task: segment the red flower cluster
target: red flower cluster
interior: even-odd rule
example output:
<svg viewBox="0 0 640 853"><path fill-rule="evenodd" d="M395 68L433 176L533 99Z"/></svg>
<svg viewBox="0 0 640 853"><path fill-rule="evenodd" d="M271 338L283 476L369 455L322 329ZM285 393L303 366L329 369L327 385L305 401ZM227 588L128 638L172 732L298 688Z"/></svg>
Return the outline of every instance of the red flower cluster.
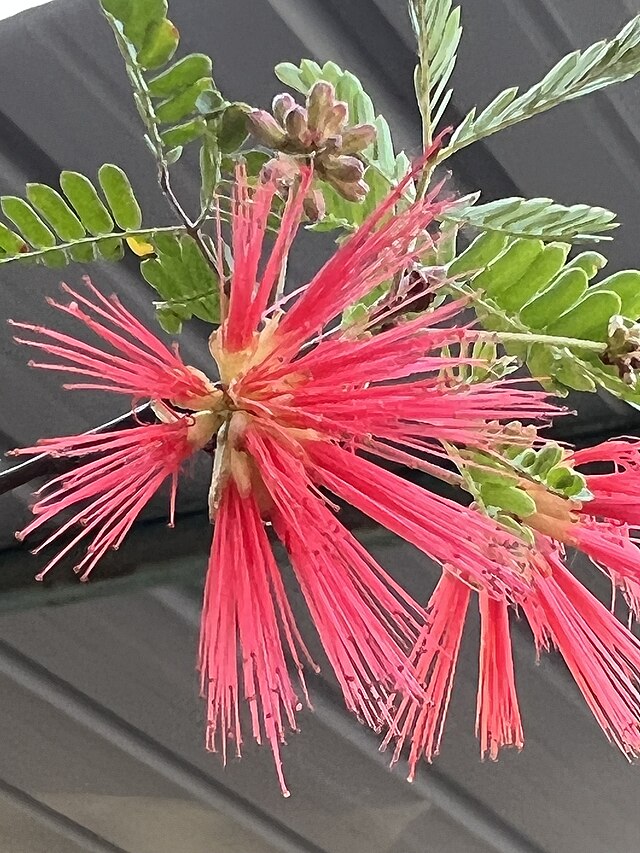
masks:
<svg viewBox="0 0 640 853"><path fill-rule="evenodd" d="M480 678L476 725L483 753L495 758L503 745L523 745L509 633L509 609L521 609L531 624L538 650L557 646L604 731L628 754L640 752L640 643L571 575L563 563L562 544L577 545L608 570L637 609L640 560L627 528L640 520L636 447L627 443L605 445L604 450L575 453L576 465L609 457L615 466L610 473L587 478L594 500L585 514L568 512L555 541L539 532L534 549L486 515L425 490L371 461L371 456L420 467L427 454L437 464L444 454L443 443L486 451L504 444L503 422L526 419L545 424L558 411L543 393L492 380L472 385L441 380L441 369L456 363L442 348L474 339L474 330L449 324L463 306L456 301L356 340L329 326L343 310L411 265L425 248L427 229L444 208L436 193L393 215L409 176L297 295L288 311L270 303L301 219L311 175L308 171L289 195L278 236L262 271L263 241L276 186L269 180L252 189L240 167L233 202L233 271L230 282L221 281L226 320L209 341L221 380L215 382L189 366L150 333L115 298L105 299L89 282L87 296L65 287L71 301L55 307L82 322L98 339L94 346L50 329L23 324L21 341L44 352L51 359L37 366L75 374L81 381L66 387L99 389L153 402L160 423L123 431L46 440L37 449L82 460L78 466L41 489L25 536L60 514L64 519L42 548L80 524L80 532L48 563L40 578L80 540L88 545L78 569L84 579L108 548L117 548L148 501L166 479L172 480L172 518L178 472L190 456L217 439L210 507L215 529L206 581L200 644L200 668L208 712L208 747L226 754L229 740L240 754L244 698L254 739L270 743L284 794L280 747L306 696L303 667L312 663L296 623L272 549L267 524L282 543L348 708L396 745L395 760L409 741L411 776L421 755L430 760L439 748L470 598L477 596L481 618ZM413 601L338 520L330 496L346 501L441 564L444 573L425 609Z"/></svg>

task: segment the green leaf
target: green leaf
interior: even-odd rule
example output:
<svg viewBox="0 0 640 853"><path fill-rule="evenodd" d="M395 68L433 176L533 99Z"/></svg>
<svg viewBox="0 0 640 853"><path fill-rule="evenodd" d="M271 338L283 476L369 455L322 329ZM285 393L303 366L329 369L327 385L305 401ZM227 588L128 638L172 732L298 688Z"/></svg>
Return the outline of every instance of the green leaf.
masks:
<svg viewBox="0 0 640 853"><path fill-rule="evenodd" d="M306 59L302 59L300 64L301 72L301 79L308 89L312 86L315 81L320 78L322 74L322 70L318 63L314 61Z"/></svg>
<svg viewBox="0 0 640 853"><path fill-rule="evenodd" d="M497 233L488 232L476 238L470 246L449 265L448 274L453 277L462 276L466 274L480 272L505 249L509 241L507 236Z"/></svg>
<svg viewBox="0 0 640 853"><path fill-rule="evenodd" d="M593 392L599 385L619 398L640 401L640 395L621 380L614 368L603 364L595 353L588 352L578 346L574 348L534 339L542 335L606 343L610 317L619 312L633 322L640 311L640 271L624 271L588 288L588 282L606 262L600 253L584 252L562 266L569 249L568 244L549 244L506 237L496 232L485 232L447 268L448 275L467 283L447 285L455 296L465 292L470 294L483 327L491 331L533 335L532 343L505 342L506 352L526 362L531 373L548 390L564 397L569 389Z"/></svg>
<svg viewBox="0 0 640 853"><path fill-rule="evenodd" d="M204 258L202 253L191 236L185 235L182 239L182 258L189 278L191 293L204 295L197 300L197 304L193 306L193 313L197 316L212 323L218 323L220 319L219 292L219 284L218 279Z"/></svg>
<svg viewBox="0 0 640 853"><path fill-rule="evenodd" d="M248 137L248 133L246 119L246 109L243 105L237 104L230 104L222 113L219 119L217 119L217 141L221 152L225 154L233 153L239 150Z"/></svg>
<svg viewBox="0 0 640 853"><path fill-rule="evenodd" d="M156 306L159 313L158 318L164 328L170 331L178 331L178 325L194 316L211 323L218 323L220 319L219 298L219 282L217 276L208 264L193 238L185 234L178 238L169 234L150 235L158 257L145 259L141 264L141 272L146 281L157 291L163 301Z"/></svg>
<svg viewBox="0 0 640 853"><path fill-rule="evenodd" d="M573 308L560 316L554 322L547 326L546 331L551 335L558 335L587 340L606 340L609 321L614 314L619 314L621 309L621 299L615 293L608 291L601 291L597 292L591 292Z"/></svg>
<svg viewBox="0 0 640 853"><path fill-rule="evenodd" d="M172 165L179 160L182 155L183 151L183 147L180 145L176 146L176 147L168 149L165 153L165 160L168 166Z"/></svg>
<svg viewBox="0 0 640 853"><path fill-rule="evenodd" d="M608 262L606 256L594 251L588 251L580 254L573 258L567 266L567 269L579 268L585 272L589 281L595 277L599 270L603 269Z"/></svg>
<svg viewBox="0 0 640 853"><path fill-rule="evenodd" d="M586 372L582 363L571 356L559 359L555 372L555 378L565 386L570 389L583 392L594 392L596 389L596 384L592 377Z"/></svg>
<svg viewBox="0 0 640 853"><path fill-rule="evenodd" d="M567 467L556 467L548 473L547 480L549 486L557 491L562 491L573 486L574 480L574 475L571 469Z"/></svg>
<svg viewBox="0 0 640 853"><path fill-rule="evenodd" d="M587 500L592 498L583 475L573 470L570 461L565 460L565 454L560 446L550 442L540 449L528 448L523 451L517 446L503 448L504 457L509 460L512 467L517 471L524 473L527 478L541 484L548 490L568 499L579 500Z"/></svg>
<svg viewBox="0 0 640 853"><path fill-rule="evenodd" d="M85 228L60 195L53 189L43 184L33 183L26 185L26 191L27 199L35 209L49 224L55 231L62 241L69 242L84 238L86 234Z"/></svg>
<svg viewBox="0 0 640 853"><path fill-rule="evenodd" d="M566 270L554 280L551 285L538 296L527 304L520 313L520 321L532 329L546 330L556 319L560 315L572 308L578 303L587 290L588 284L587 276L581 269Z"/></svg>
<svg viewBox="0 0 640 853"><path fill-rule="evenodd" d="M172 291L173 283L169 273L161 261L157 258L150 258L143 260L140 266L140 270L143 277L158 293L164 300L170 300Z"/></svg>
<svg viewBox="0 0 640 853"><path fill-rule="evenodd" d="M101 4L104 11L111 15L122 24L125 35L139 51L142 47L150 28L164 20L168 9L166 0L101 0Z"/></svg>
<svg viewBox="0 0 640 853"><path fill-rule="evenodd" d="M535 502L525 491L514 486L506 485L500 485L496 483L488 483L481 487L481 495L484 505L501 509L521 518L525 518L534 514L537 508Z"/></svg>
<svg viewBox="0 0 640 853"><path fill-rule="evenodd" d="M110 14L122 22L125 16L129 14L131 5L131 0L100 0L100 4L104 11Z"/></svg>
<svg viewBox="0 0 640 853"><path fill-rule="evenodd" d="M573 243L597 241L610 238L599 235L618 226L614 213L603 208L584 205L563 206L545 198L526 199L522 198L510 198L482 205L470 205L452 208L442 216L446 220L488 231L498 232L511 236Z"/></svg>
<svg viewBox="0 0 640 853"><path fill-rule="evenodd" d="M169 149L181 147L202 136L206 130L206 123L203 118L198 117L165 131L161 133L161 138L165 147Z"/></svg>
<svg viewBox="0 0 640 853"><path fill-rule="evenodd" d="M244 161L248 176L253 178L258 177L262 169L271 158L271 156L265 152L257 150L245 151L240 152L240 158ZM236 160L231 160L234 164L232 171L235 166Z"/></svg>
<svg viewBox="0 0 640 853"><path fill-rule="evenodd" d="M217 185L221 179L222 159L215 134L208 132L204 135L200 153L201 190L200 195L201 210L205 211L209 208L213 201Z"/></svg>
<svg viewBox="0 0 640 853"><path fill-rule="evenodd" d="M138 61L143 69L155 69L168 63L174 54L179 44L179 32L173 23L166 18L152 25L148 31L141 49L138 55Z"/></svg>
<svg viewBox="0 0 640 853"><path fill-rule="evenodd" d="M306 94L309 88L302 80L302 75L300 69L292 63L288 62L282 62L275 66L275 74L277 78L287 86L299 92Z"/></svg>
<svg viewBox="0 0 640 853"><path fill-rule="evenodd" d="M554 467L560 463L564 455L562 450L558 445L550 444L535 454L535 460L531 466L531 473L539 477L544 478Z"/></svg>
<svg viewBox="0 0 640 853"><path fill-rule="evenodd" d="M518 239L512 242L505 251L474 279L474 288L483 291L493 298L506 289L514 282L522 278L530 269L534 262L543 251L544 247L542 241Z"/></svg>
<svg viewBox="0 0 640 853"><path fill-rule="evenodd" d="M145 141L162 168L175 163L181 155L183 146L200 137L204 131L204 121L199 117L194 117L206 101L216 103L218 109L225 103L216 88L211 77L212 60L201 54L190 54L147 80L148 70L159 68L170 61L179 43L179 31L166 17L167 5L164 0L102 0L102 5L127 69L135 103L146 130ZM164 131L160 132L160 125L170 125Z"/></svg>
<svg viewBox="0 0 640 853"><path fill-rule="evenodd" d="M456 256L458 236L459 229L456 223L443 223L439 231L435 251L435 266L446 267L449 263L453 262Z"/></svg>
<svg viewBox="0 0 640 853"><path fill-rule="evenodd" d="M63 172L59 178L63 194L43 184L28 184L26 188L27 201L13 196L0 197L0 208L4 214L23 234L24 238L0 223L0 264L19 262L24 264L37 263L58 267L73 262L88 263L100 258L115 262L123 257L125 242L142 246L154 234L166 233L172 236L183 232L185 227L141 230L141 212L128 178L120 168L106 163L99 171L99 179L113 215L101 199L95 187L88 178L76 172ZM115 230L114 218L121 230Z"/></svg>
<svg viewBox="0 0 640 853"><path fill-rule="evenodd" d="M476 141L554 107L559 104L631 78L640 71L640 15L628 23L619 34L609 41L601 41L582 51L576 51L563 59L539 82L516 98L517 89L510 89L498 95L486 109L478 115L474 109L465 118L453 136L449 144L439 155L438 163Z"/></svg>
<svg viewBox="0 0 640 853"><path fill-rule="evenodd" d="M82 174L71 171L63 171L60 176L60 185L66 197L70 201L78 216L87 231L96 236L109 234L113 229L114 223L107 209L99 197L91 181Z"/></svg>
<svg viewBox="0 0 640 853"><path fill-rule="evenodd" d="M128 178L122 169L112 164L104 164L100 169L98 174L100 184L118 226L124 230L139 230L142 224L142 214Z"/></svg>
<svg viewBox="0 0 640 853"><path fill-rule="evenodd" d="M17 197L11 196L4 196L0 201L2 212L16 227L25 239L35 248L48 248L54 246L56 241L53 234L25 201Z"/></svg>
<svg viewBox="0 0 640 853"><path fill-rule="evenodd" d="M212 89L212 82L210 78L206 77L197 81L187 88L182 90L172 97L164 101L156 109L156 118L160 124L174 124L191 115L196 111L200 96L204 94L219 97Z"/></svg>
<svg viewBox="0 0 640 853"><path fill-rule="evenodd" d="M174 309L166 307L156 307L156 317L163 330L169 334L177 335L181 333L183 324L183 320Z"/></svg>
<svg viewBox="0 0 640 853"><path fill-rule="evenodd" d="M94 239L87 241L79 242L73 245L69 246L67 250L68 254L68 260L74 261L83 264L92 263L96 258L96 251L98 239Z"/></svg>
<svg viewBox="0 0 640 853"><path fill-rule="evenodd" d="M97 242L96 245L98 252L103 260L113 262L120 261L124 256L123 240L119 237L107 237Z"/></svg>
<svg viewBox="0 0 640 853"><path fill-rule="evenodd" d="M176 62L167 69L153 78L148 83L148 90L152 98L165 99L174 96L187 89L192 85L203 78L211 78L212 70L212 60L204 54L191 54Z"/></svg>
<svg viewBox="0 0 640 853"><path fill-rule="evenodd" d="M199 94L195 101L195 112L206 117L211 117L219 114L225 108L229 105L218 90L207 88Z"/></svg>
<svg viewBox="0 0 640 853"><path fill-rule="evenodd" d="M570 249L569 245L552 243L544 247L543 251L538 255L523 276L505 289L500 300L501 307L505 310L512 312L520 311L531 299L544 291L546 285L556 277L562 270Z"/></svg>
<svg viewBox="0 0 640 853"><path fill-rule="evenodd" d="M621 303L620 313L625 317L634 321L640 317L640 271L634 270L627 270L616 273L592 288L590 292L609 291L620 297Z"/></svg>
<svg viewBox="0 0 640 853"><path fill-rule="evenodd" d="M24 239L7 228L4 224L0 223L0 248L2 251L1 256L7 255L16 257L23 256L27 253L29 248Z"/></svg>

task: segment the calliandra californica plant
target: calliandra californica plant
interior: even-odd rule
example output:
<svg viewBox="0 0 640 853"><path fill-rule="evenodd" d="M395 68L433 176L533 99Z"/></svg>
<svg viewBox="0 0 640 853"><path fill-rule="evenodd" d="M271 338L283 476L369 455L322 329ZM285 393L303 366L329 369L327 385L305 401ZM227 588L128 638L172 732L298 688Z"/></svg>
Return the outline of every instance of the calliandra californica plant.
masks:
<svg viewBox="0 0 640 853"><path fill-rule="evenodd" d="M568 548L582 551L622 594L636 616L640 606L640 555L634 536L640 524L640 444L628 438L580 451L554 443L538 432L566 411L553 398L599 387L636 402L640 271L589 285L606 260L594 251L568 258L573 243L596 240L616 224L606 209L515 198L480 206L477 195L454 198L447 182L433 179L434 169L463 146L560 103L640 71L640 19L635 19L618 35L562 62L526 93L508 89L481 113L471 112L456 130L433 135L446 110L460 32L460 12L447 0L410 0L410 14L419 45L416 90L423 122L423 151L414 164L393 150L390 130L354 76L332 63L277 66L278 77L307 97L304 108L289 94L277 96L272 114L224 99L211 78L211 60L194 53L171 64L179 33L154 4L101 0L129 73L163 191L181 224L163 228L146 227L126 174L108 163L98 173L106 204L86 177L67 171L61 177L62 194L42 185L28 185L27 200L4 198L2 208L18 230L0 233L6 261L28 258L55 264L120 257L126 245L140 258L143 277L159 293L158 320L175 335L193 315L211 324L209 371L195 369L136 319L118 297L105 295L87 279L51 306L75 320L90 339L16 320L16 339L40 353L34 366L71 375L70 388L100 390L150 402L155 423L47 440L14 454L50 453L73 464L37 490L33 519L17 536L45 532L37 551L56 546L39 579L84 545L76 570L84 581L107 551L118 548L152 497L170 483L170 524L175 523L178 477L196 453L212 456L208 514L215 528L204 592L199 657L209 750L239 754L247 731L273 751L281 791L288 795L280 749L308 698L304 668L317 669L302 636L271 543L280 540L348 710L381 735L395 762L408 750L409 779L439 752L467 614L476 603L481 617L476 726L482 754L496 759L502 747L525 743L509 631L513 613L529 621L537 653L557 648L605 735L630 758L640 754L640 641L569 571ZM418 549L441 567L441 578L426 605L411 598L340 521L335 499L351 505ZM288 291L286 271L293 241L304 223L311 230L338 230L339 247L305 286ZM196 141L200 146L202 206L195 220L187 215L171 187L170 166ZM471 497L466 505L405 479L402 466L436 477ZM469 227L481 234L459 253L458 233ZM522 362L529 368L529 380L508 375ZM249 149L249 131L261 146Z"/></svg>

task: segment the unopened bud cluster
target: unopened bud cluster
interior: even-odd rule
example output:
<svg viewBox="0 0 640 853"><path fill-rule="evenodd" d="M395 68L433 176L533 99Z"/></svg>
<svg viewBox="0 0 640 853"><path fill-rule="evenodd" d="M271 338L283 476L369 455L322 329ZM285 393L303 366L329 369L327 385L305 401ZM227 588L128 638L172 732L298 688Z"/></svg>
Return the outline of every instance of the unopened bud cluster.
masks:
<svg viewBox="0 0 640 853"><path fill-rule="evenodd" d="M324 81L317 81L309 92L306 101L306 108L298 104L291 95L284 93L275 97L272 107L273 114L263 110L254 110L249 113L248 120L251 131L262 144L294 160L301 157L313 159L315 174L330 185L344 198L350 201L361 201L370 189L364 179L365 165L361 155L376 139L376 130L373 125L365 124L348 126L348 105L336 99L334 85Z"/></svg>

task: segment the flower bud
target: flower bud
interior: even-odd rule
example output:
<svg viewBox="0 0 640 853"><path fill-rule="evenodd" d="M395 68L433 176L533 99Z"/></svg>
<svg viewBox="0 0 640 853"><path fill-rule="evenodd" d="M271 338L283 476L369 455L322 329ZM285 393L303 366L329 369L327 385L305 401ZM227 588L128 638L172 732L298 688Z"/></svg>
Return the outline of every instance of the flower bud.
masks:
<svg viewBox="0 0 640 853"><path fill-rule="evenodd" d="M357 202L361 202L366 196L369 190L368 184L363 180L356 182L348 182L340 181L327 176L327 181L342 197L348 201Z"/></svg>
<svg viewBox="0 0 640 853"><path fill-rule="evenodd" d="M325 141L337 135L341 135L348 118L348 107L346 103L342 102L336 102L331 110L328 114L322 128L322 140Z"/></svg>
<svg viewBox="0 0 640 853"><path fill-rule="evenodd" d="M272 111L275 118L280 124L284 126L286 114L296 106L296 100L288 93L282 93L274 97L272 104Z"/></svg>
<svg viewBox="0 0 640 853"><path fill-rule="evenodd" d="M271 114L264 110L255 109L247 114L247 122L250 130L258 139L263 144L271 148L277 148L285 142L286 138L286 134L284 130L276 121Z"/></svg>
<svg viewBox="0 0 640 853"><path fill-rule="evenodd" d="M299 106L295 106L287 114L285 118L285 125L287 137L287 141L293 149L305 150L308 138L308 131L307 114L306 110Z"/></svg>
<svg viewBox="0 0 640 853"><path fill-rule="evenodd" d="M252 110L248 117L249 127L262 144L292 158L301 157L308 164L313 161L316 176L328 182L343 198L352 201L361 201L370 189L364 179L366 166L359 155L375 141L376 129L369 123L348 128L348 105L335 99L335 88L330 82L318 81L309 91L305 108L297 103L291 95L286 93L277 95L272 102L273 116L262 110ZM300 164L284 164L279 158L267 164L262 177L276 172L277 179L290 184ZM316 220L325 214L311 198L307 203L309 219Z"/></svg>
<svg viewBox="0 0 640 853"><path fill-rule="evenodd" d="M635 323L620 315L614 315L609 321L607 347L600 357L604 364L615 367L621 380L633 388L637 385L640 372L640 324Z"/></svg>
<svg viewBox="0 0 640 853"><path fill-rule="evenodd" d="M308 120L309 128L312 133L322 132L327 121L331 114L335 99L335 91L333 86L329 83L321 80L315 83L309 93L307 98Z"/></svg>
<svg viewBox="0 0 640 853"><path fill-rule="evenodd" d="M326 214L326 206L323 194L319 189L310 190L304 200L303 205L304 212L308 220L312 223L318 222L324 218Z"/></svg>
<svg viewBox="0 0 640 853"><path fill-rule="evenodd" d="M294 159L285 155L281 155L271 159L263 166L260 175L262 181L267 182L271 180L275 180L285 186L290 186L300 173L299 166Z"/></svg>
<svg viewBox="0 0 640 853"><path fill-rule="evenodd" d="M363 151L375 142L377 134L376 128L370 124L364 124L346 129L342 134L341 153L346 154L357 154Z"/></svg>
<svg viewBox="0 0 640 853"><path fill-rule="evenodd" d="M352 156L339 156L327 158L322 160L322 170L328 178L347 183L354 183L359 181L364 177L365 166L360 160Z"/></svg>

